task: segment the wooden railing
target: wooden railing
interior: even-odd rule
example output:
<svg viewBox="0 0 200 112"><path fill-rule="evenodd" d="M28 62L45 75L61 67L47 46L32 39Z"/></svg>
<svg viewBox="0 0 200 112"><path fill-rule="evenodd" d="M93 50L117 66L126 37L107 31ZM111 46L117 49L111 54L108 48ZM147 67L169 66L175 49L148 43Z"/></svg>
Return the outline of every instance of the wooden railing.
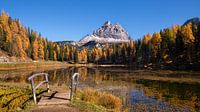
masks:
<svg viewBox="0 0 200 112"><path fill-rule="evenodd" d="M48 74L46 73L39 73L35 74L29 77L28 79L31 83L32 92L33 94L33 98L36 105L37 103L36 93L35 93L37 88L38 88L43 84L45 83L46 85L47 90L49 93L49 87ZM70 87L71 91L70 92L70 101L74 100L73 99L73 95L74 91L76 93L78 83L79 77L80 76L79 73L74 73L71 78L71 82ZM45 80L40 82L36 85L35 86L34 79L34 78L38 76L45 76Z"/></svg>
<svg viewBox="0 0 200 112"><path fill-rule="evenodd" d="M74 73L71 78L71 85L70 89L71 87L70 98L71 102L73 99L73 92L77 93L76 92L79 78L79 75L80 77L79 73Z"/></svg>
<svg viewBox="0 0 200 112"><path fill-rule="evenodd" d="M46 73L36 73L38 74L34 74L27 79L31 82L31 85L33 97L35 104L37 103L36 93L36 89L40 87L42 84L46 84L47 92L49 92L49 87L48 74ZM38 76L45 76L45 80L40 82L36 85L35 86L34 79L34 78Z"/></svg>

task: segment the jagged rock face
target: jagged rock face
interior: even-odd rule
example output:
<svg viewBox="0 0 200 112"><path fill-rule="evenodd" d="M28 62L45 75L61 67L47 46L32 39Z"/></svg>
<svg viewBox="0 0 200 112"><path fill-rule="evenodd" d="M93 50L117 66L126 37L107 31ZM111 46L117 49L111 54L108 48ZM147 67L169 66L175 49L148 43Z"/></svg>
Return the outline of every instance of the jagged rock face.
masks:
<svg viewBox="0 0 200 112"><path fill-rule="evenodd" d="M61 45L66 45L76 47L77 46L77 42L75 41L57 41L56 43L60 44Z"/></svg>
<svg viewBox="0 0 200 112"><path fill-rule="evenodd" d="M183 25L186 25L190 23L197 25L199 25L200 23L200 18L196 17L191 19L190 19L186 21Z"/></svg>
<svg viewBox="0 0 200 112"><path fill-rule="evenodd" d="M128 34L120 24L116 24L112 25L110 21L106 21L108 22L105 22L103 26L97 30L93 32L93 34L85 36L84 38L79 41L79 44L83 45L84 44L88 42L93 41L100 43L107 43L105 42L112 43L116 43L129 42L130 40L129 36Z"/></svg>

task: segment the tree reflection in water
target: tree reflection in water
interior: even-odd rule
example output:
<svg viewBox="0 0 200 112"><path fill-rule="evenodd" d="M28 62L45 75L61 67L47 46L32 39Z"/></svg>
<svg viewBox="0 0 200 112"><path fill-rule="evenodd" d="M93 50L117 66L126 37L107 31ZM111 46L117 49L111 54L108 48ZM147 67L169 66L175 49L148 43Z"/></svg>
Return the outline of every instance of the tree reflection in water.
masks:
<svg viewBox="0 0 200 112"><path fill-rule="evenodd" d="M154 75L154 72L144 71L132 71L126 68L98 68L76 67L66 67L68 68L55 69L51 70L29 71L5 71L0 72L0 82L24 82L29 83L26 78L31 75L38 72L45 72L49 74L50 85L55 86L69 86L70 82L71 75L77 71L80 75L80 87L82 88L87 87L91 87L96 89L100 91L106 91L115 94L121 98L125 107L135 108L142 109L146 110L140 106L145 107L149 110L149 106L153 105L153 108L158 109L175 108L176 111L178 106L181 111L194 110L200 110L200 83L187 82L183 83L177 82L173 82L166 80L154 80L158 77L169 79L173 77L175 79L177 75L177 79L181 77L178 76L185 76L177 73L173 75L173 72L170 72L170 75L165 72L165 76L162 77L161 73L158 72L157 75ZM43 80L43 77L36 77L36 82ZM196 72L193 79L198 79ZM145 80L144 75L149 78ZM192 74L190 72L191 76L186 76L192 78Z"/></svg>

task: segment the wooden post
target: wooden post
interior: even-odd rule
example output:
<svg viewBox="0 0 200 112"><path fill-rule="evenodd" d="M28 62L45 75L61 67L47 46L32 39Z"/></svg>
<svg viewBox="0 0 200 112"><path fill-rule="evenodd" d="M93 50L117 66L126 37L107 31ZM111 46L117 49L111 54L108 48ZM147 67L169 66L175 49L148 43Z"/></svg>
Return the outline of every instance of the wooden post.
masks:
<svg viewBox="0 0 200 112"><path fill-rule="evenodd" d="M35 91L34 87L35 89L34 85L34 81L35 80L31 79L31 85L33 96L34 102L36 105L37 101Z"/></svg>
<svg viewBox="0 0 200 112"><path fill-rule="evenodd" d="M48 74L45 74L46 84L47 92L50 92L49 83L48 78Z"/></svg>
<svg viewBox="0 0 200 112"><path fill-rule="evenodd" d="M74 91L76 95L77 87L76 86L78 85L75 85L75 88Z"/></svg>
<svg viewBox="0 0 200 112"><path fill-rule="evenodd" d="M71 85L70 97L70 101L74 100L73 99L73 77L71 80L71 84L70 87Z"/></svg>
<svg viewBox="0 0 200 112"><path fill-rule="evenodd" d="M71 88L70 97L70 101L74 100L73 99L73 92L74 90L76 94L77 87L76 87L78 83L79 75L79 73L74 73L71 78ZM74 88L74 86L75 86L75 87Z"/></svg>

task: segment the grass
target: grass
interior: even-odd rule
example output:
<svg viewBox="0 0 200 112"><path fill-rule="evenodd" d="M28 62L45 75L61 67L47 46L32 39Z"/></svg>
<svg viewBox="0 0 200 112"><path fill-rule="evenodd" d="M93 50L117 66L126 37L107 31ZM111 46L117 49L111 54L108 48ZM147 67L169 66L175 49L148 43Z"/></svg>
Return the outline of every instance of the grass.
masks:
<svg viewBox="0 0 200 112"><path fill-rule="evenodd" d="M95 104L90 102L86 102L78 99L74 99L76 100L73 100L73 102L71 106L76 107L74 108L78 108L83 111L92 112L105 112L106 110L106 108L101 106L99 106Z"/></svg>
<svg viewBox="0 0 200 112"><path fill-rule="evenodd" d="M75 97L80 101L82 101L97 105L102 107L106 108L107 111L113 111L117 112L122 110L122 103L121 99L111 94L105 92L101 92L91 89L88 88L83 90L78 90L78 91Z"/></svg>
<svg viewBox="0 0 200 112"><path fill-rule="evenodd" d="M10 63L0 63L0 70L9 70L24 69L32 69L44 67L55 67L64 66L64 63L57 62L47 61L42 61L38 62L24 62Z"/></svg>
<svg viewBox="0 0 200 112"><path fill-rule="evenodd" d="M30 86L28 86L28 84L5 83L0 83L0 112L14 112L12 111L19 112L23 111L25 112L30 110L35 105L32 98L32 94ZM95 90L89 89L85 89L83 90L79 90L71 106L80 110L86 111L89 112L99 112L112 111L117 112L121 111L122 103L122 102L118 97L114 96L111 94L103 92L99 92ZM43 90L41 89L40 89L36 91L36 94L40 93Z"/></svg>
<svg viewBox="0 0 200 112"><path fill-rule="evenodd" d="M32 61L34 62L14 62L0 63L0 70L9 70L24 69L32 69L39 68L44 67L42 68L57 67L71 67L69 66L78 67L98 67L96 66L105 67L113 67L111 66L115 67L113 66L119 67L117 66L122 67L126 66L124 65L100 65L102 64L97 65L92 63L82 64L74 63L76 64L70 64L66 62L52 61L34 61L36 62Z"/></svg>
<svg viewBox="0 0 200 112"><path fill-rule="evenodd" d="M29 108L30 108L31 105L33 105L32 94L31 90L29 86L21 87L16 85L8 84L0 84L0 108L1 112L5 112L20 111L25 110ZM42 90L39 90L35 93L38 93Z"/></svg>

